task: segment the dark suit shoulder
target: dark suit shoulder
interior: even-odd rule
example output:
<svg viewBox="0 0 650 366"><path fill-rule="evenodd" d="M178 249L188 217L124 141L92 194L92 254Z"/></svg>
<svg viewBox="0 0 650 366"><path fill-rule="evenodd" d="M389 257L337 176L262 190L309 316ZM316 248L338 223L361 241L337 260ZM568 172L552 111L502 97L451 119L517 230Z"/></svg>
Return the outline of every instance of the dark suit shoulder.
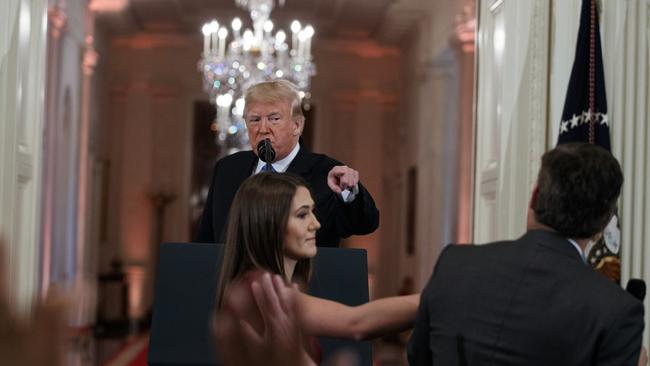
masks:
<svg viewBox="0 0 650 366"><path fill-rule="evenodd" d="M575 279L577 285L593 289L586 295L592 297L592 302L601 306L621 309L622 308L633 308L637 306L642 306L641 302L620 286L593 269L586 265L586 270L576 274ZM616 314L610 314L613 316Z"/></svg>
<svg viewBox="0 0 650 366"><path fill-rule="evenodd" d="M489 260L493 257L498 258L502 257L509 251L521 249L516 246L516 241L503 241L499 242L478 245L474 244L451 244L445 247L440 256L440 261L444 256L446 261L461 261L479 259L483 261Z"/></svg>
<svg viewBox="0 0 650 366"><path fill-rule="evenodd" d="M248 162L252 163L256 158L255 154L250 150L245 151L240 151L222 158L217 161L215 168L221 168L240 167L241 169L241 163Z"/></svg>
<svg viewBox="0 0 650 366"><path fill-rule="evenodd" d="M441 252L435 265L432 278L439 273L446 278L457 277L463 277L463 271L458 269L465 268L474 268L481 267L485 264L504 257L503 252L509 250L513 243L504 241L482 245L466 244L449 244ZM492 267L487 265L486 268Z"/></svg>
<svg viewBox="0 0 650 366"><path fill-rule="evenodd" d="M327 155L318 153L311 153L315 161L320 161L324 163L335 165L344 165L343 163Z"/></svg>
<svg viewBox="0 0 650 366"><path fill-rule="evenodd" d="M316 167L329 170L332 167L339 165L344 165L343 163L324 154L316 153L309 151L304 151L301 155L302 161L300 163L304 164L305 166Z"/></svg>
<svg viewBox="0 0 650 366"><path fill-rule="evenodd" d="M325 178L329 172L334 166L345 165L339 161L324 154L316 153L301 148L300 152L288 167L287 171L293 173L303 176L310 184L313 184L317 181L321 182L326 186L327 183Z"/></svg>

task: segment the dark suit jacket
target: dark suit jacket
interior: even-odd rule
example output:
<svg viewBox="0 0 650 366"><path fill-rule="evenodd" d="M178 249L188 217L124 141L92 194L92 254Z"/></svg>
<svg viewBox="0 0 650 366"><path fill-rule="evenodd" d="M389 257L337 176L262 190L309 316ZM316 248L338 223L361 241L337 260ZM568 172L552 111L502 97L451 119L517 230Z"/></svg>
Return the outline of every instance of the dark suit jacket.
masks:
<svg viewBox="0 0 650 366"><path fill-rule="evenodd" d="M500 242L482 246L462 245L450 245L442 253L431 278L423 292L414 330L408 346L408 357L410 365L613 365L636 365L640 351L644 324L642 303L584 263L577 250L567 239L550 231L534 230L515 241Z"/></svg>
<svg viewBox="0 0 650 366"><path fill-rule="evenodd" d="M300 150L288 167L286 171L302 176L310 186L316 206L316 215L321 224L316 236L317 246L337 246L341 238L345 238L351 235L361 235L371 233L379 226L379 213L369 192L359 182L359 193L351 203L344 203L338 195L331 191L327 183L327 175L334 166L343 164L325 155L312 153L302 146ZM251 151L242 151L221 159L216 163L212 180L203 214L195 241L206 243L224 242L225 237L225 231L229 210L235 194L242 182L251 175L257 164L257 156Z"/></svg>

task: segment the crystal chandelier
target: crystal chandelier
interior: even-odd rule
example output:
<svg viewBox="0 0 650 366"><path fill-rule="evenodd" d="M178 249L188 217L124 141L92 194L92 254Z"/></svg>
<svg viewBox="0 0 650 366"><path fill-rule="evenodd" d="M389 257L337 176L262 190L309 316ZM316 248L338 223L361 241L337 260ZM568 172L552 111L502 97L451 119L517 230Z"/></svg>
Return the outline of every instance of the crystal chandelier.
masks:
<svg viewBox="0 0 650 366"><path fill-rule="evenodd" d="M286 79L298 86L302 97L309 98L310 79L316 72L311 53L311 43L315 28L309 25L302 27L299 21L294 20L291 25L291 48L288 44L287 35L282 29L273 34L274 23L269 18L275 4L275 0L235 0L237 5L248 10L252 23L252 29L242 30L242 19L234 18L231 23L231 32L226 26L222 26L215 20L205 23L202 28L204 39L202 56L199 62L199 71L203 73L203 89L209 94L211 103L216 104L217 112L216 120L212 125L212 129L217 135L216 141L230 153L249 147L246 129L243 119L243 110L244 106L243 93L247 88L259 82L277 79ZM280 6L284 5L284 0L278 0Z"/></svg>

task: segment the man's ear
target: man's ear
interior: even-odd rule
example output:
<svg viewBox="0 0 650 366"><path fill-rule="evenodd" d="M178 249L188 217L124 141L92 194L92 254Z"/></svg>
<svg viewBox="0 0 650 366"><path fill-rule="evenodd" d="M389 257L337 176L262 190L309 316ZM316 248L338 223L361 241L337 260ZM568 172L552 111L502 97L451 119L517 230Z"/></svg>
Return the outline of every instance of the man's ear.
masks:
<svg viewBox="0 0 650 366"><path fill-rule="evenodd" d="M529 209L533 210L536 205L537 198L539 191L537 184L534 187L532 192L531 195L529 203Z"/></svg>
<svg viewBox="0 0 650 366"><path fill-rule="evenodd" d="M531 194L528 210L527 209L526 226L527 230L535 229L539 226L537 222L536 217L534 210L536 203L539 189L537 185L535 185Z"/></svg>
<svg viewBox="0 0 650 366"><path fill-rule="evenodd" d="M296 136L300 136L304 127L304 121L303 121L299 119L295 119L292 121L295 125L293 132L293 135Z"/></svg>

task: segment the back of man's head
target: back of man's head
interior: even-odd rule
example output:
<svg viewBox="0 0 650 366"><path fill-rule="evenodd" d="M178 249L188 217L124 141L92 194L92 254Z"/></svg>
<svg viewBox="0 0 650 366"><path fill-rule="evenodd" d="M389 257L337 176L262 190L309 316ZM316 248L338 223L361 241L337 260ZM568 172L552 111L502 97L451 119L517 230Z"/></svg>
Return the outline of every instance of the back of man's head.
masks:
<svg viewBox="0 0 650 366"><path fill-rule="evenodd" d="M538 178L538 191L533 206L536 221L552 228L566 237L580 239L589 238L604 229L615 210L623 181L623 177L619 163L608 151L596 145L583 143L570 143L560 145L544 154Z"/></svg>

